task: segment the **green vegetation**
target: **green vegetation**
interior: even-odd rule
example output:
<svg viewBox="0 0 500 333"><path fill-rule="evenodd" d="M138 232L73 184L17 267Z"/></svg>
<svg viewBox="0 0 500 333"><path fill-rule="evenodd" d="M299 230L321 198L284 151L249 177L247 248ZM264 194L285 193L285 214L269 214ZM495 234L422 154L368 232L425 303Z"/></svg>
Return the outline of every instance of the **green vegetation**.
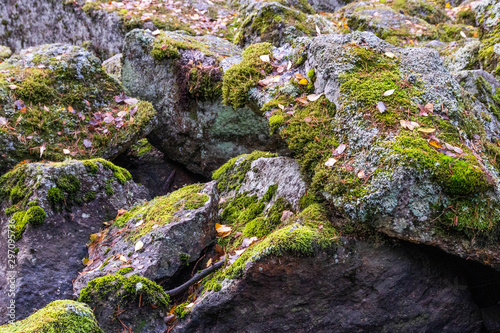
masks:
<svg viewBox="0 0 500 333"><path fill-rule="evenodd" d="M114 221L113 226L120 228L124 227L130 220L138 221L142 219L143 223L139 227L132 230L127 230L128 236L131 241L135 241L153 230L153 225L162 226L170 223L179 218L176 213L182 210L187 210L196 209L202 207L209 199L208 195L199 193L203 188L204 184L194 184L182 188L166 196L158 197L151 201L142 205L133 208L125 213Z"/></svg>
<svg viewBox="0 0 500 333"><path fill-rule="evenodd" d="M158 307L162 310L166 310L170 301L169 297L160 286L144 277L136 275L129 276L125 276L121 274L116 274L97 278L89 282L87 286L81 290L79 301L85 303L94 308L98 305L114 306L116 308L123 308L130 304L136 306L141 302L142 306L147 305ZM109 300L114 300L116 304L110 304Z"/></svg>
<svg viewBox="0 0 500 333"><path fill-rule="evenodd" d="M227 105L231 105L235 108L243 107L247 103L249 90L255 86L259 80L264 78L265 75L261 72L270 73L272 70L272 66L270 63L262 61L260 58L261 55L272 55L272 45L268 43L252 44L243 52L242 56L243 58L241 62L230 67L226 72L223 78L222 94L224 103Z"/></svg>
<svg viewBox="0 0 500 333"><path fill-rule="evenodd" d="M133 271L135 269L132 267L125 267L127 268L123 268L117 271L116 274L123 275L125 275Z"/></svg>
<svg viewBox="0 0 500 333"><path fill-rule="evenodd" d="M171 34L163 32L157 36L153 43L151 51L151 56L159 61L166 59L176 59L180 57L179 50L198 50L204 53L208 56L211 56L219 60L222 60L216 53L211 51L207 46L193 37L179 34Z"/></svg>
<svg viewBox="0 0 500 333"><path fill-rule="evenodd" d="M68 300L58 300L52 302L45 307L39 310L27 318L9 325L0 326L0 333L78 333L104 333L99 327L91 308L85 304Z"/></svg>

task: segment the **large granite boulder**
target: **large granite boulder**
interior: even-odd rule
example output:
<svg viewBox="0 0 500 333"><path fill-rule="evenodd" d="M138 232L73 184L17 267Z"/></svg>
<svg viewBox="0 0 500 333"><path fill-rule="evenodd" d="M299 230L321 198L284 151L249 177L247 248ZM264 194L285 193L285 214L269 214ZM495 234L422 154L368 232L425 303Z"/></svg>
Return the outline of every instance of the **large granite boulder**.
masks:
<svg viewBox="0 0 500 333"><path fill-rule="evenodd" d="M92 236L89 245L89 255L87 265L83 271L74 282L74 296L79 296L82 290L90 281L102 276L111 275L125 269L131 274L138 274L154 281L161 282L164 287L168 288L179 273L181 269L198 260L203 250L215 240L215 231L214 227L216 222L218 201L218 191L214 181L206 184L196 184L187 186L166 196L158 197L153 200L142 205L137 206L117 217L110 227Z"/></svg>
<svg viewBox="0 0 500 333"><path fill-rule="evenodd" d="M19 162L26 160L42 160L63 161L68 157L83 158L101 157L112 159L125 150L132 144L149 133L156 122L155 111L151 104L126 96L117 82L106 74L97 58L88 51L80 47L60 44L49 44L23 50L0 65L0 174L5 172Z"/></svg>
<svg viewBox="0 0 500 333"><path fill-rule="evenodd" d="M220 65L224 57L239 55L240 49L227 41L212 36L192 37L171 32L165 32L155 36L143 30L135 30L128 34L124 45L122 77L123 86L129 94L151 102L157 111L159 124L148 137L149 141L169 158L186 165L189 170L207 176L232 157L255 150L281 150L284 146L278 136L270 136L267 121L259 115L258 107L255 111L249 107L234 108L221 103L223 72Z"/></svg>
<svg viewBox="0 0 500 333"><path fill-rule="evenodd" d="M72 281L84 267L82 259L87 256L87 243L91 234L98 233L104 221L114 218L120 209L126 209L139 202L149 198L145 188L132 182L129 172L102 159L80 161L70 161L59 163L38 163L20 164L11 171L0 177L0 220L2 224L0 250L9 255L10 261L2 260L0 264L0 296L2 324L7 320L7 306L11 298L16 302L16 319L22 319L56 299L67 299L72 297ZM7 284L7 279L14 279L14 284ZM7 297L10 293L15 293L14 297Z"/></svg>

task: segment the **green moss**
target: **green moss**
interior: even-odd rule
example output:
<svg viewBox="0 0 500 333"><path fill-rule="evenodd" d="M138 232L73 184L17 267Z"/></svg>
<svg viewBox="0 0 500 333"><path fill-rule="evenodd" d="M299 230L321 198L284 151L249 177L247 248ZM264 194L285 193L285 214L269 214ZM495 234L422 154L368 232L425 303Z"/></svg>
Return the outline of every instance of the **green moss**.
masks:
<svg viewBox="0 0 500 333"><path fill-rule="evenodd" d="M408 135L400 135L393 144L394 151L399 153L404 157L406 162L422 172L427 172L431 174L436 182L442 186L444 192L452 196L465 196L488 191L492 189L492 185L488 183L486 176L482 170L476 158L470 153L460 158L453 158L437 151L428 145L427 141L416 134L410 134Z"/></svg>
<svg viewBox="0 0 500 333"><path fill-rule="evenodd" d="M188 266L189 266L190 257L189 255L185 253L181 253L179 256L179 258L181 265Z"/></svg>
<svg viewBox="0 0 500 333"><path fill-rule="evenodd" d="M142 205L133 208L115 220L112 226L122 228L131 220L142 220L143 222L140 226L132 230L127 230L128 236L131 241L135 241L153 230L153 225L162 226L170 223L180 218L175 214L182 210L196 209L202 207L209 199L208 195L199 193L203 188L204 184L194 184L182 188L166 196L158 197L151 201Z"/></svg>
<svg viewBox="0 0 500 333"><path fill-rule="evenodd" d="M86 169L89 174L95 174L98 172L98 168L99 169L97 164L90 160L84 160L82 162Z"/></svg>
<svg viewBox="0 0 500 333"><path fill-rule="evenodd" d="M47 198L49 202L56 206L61 204L64 203L65 198L64 197L64 192L60 189L56 187L49 189Z"/></svg>
<svg viewBox="0 0 500 333"><path fill-rule="evenodd" d="M102 164L105 168L112 171L115 178L122 184L126 183L127 181L132 179L132 176L129 171L125 169L115 165L112 163L108 161L101 158L91 160L93 163L98 162Z"/></svg>
<svg viewBox="0 0 500 333"><path fill-rule="evenodd" d="M92 201L96 199L96 192L94 191L89 191L85 193L83 197L84 202L88 202Z"/></svg>
<svg viewBox="0 0 500 333"><path fill-rule="evenodd" d="M262 198L262 201L265 202L270 202L274 196L278 188L278 185L276 184L270 185L268 189Z"/></svg>
<svg viewBox="0 0 500 333"><path fill-rule="evenodd" d="M261 60L260 55L272 55L272 45L268 43L252 44L243 52L242 56L243 58L241 62L232 66L226 71L223 79L222 92L223 100L226 105L231 105L235 108L243 107L247 103L248 97L248 93L250 89L256 86L257 82L266 75L261 72L268 73L272 72L272 65Z"/></svg>
<svg viewBox="0 0 500 333"><path fill-rule="evenodd" d="M153 43L152 48L150 53L152 57L159 61L166 59L176 59L180 58L180 54L179 50L198 50L204 53L217 59L220 59L220 57L209 49L202 43L196 39L192 37L184 35L177 34L175 35L166 33L162 33L157 36Z"/></svg>
<svg viewBox="0 0 500 333"><path fill-rule="evenodd" d="M116 274L121 275L125 275L133 271L135 269L132 267L125 267L127 268L123 268L119 270L118 270Z"/></svg>
<svg viewBox="0 0 500 333"><path fill-rule="evenodd" d="M465 10L459 11L456 16L457 21L458 23L472 26L476 26L476 20L474 11L470 10L471 9L467 9Z"/></svg>
<svg viewBox="0 0 500 333"><path fill-rule="evenodd" d="M113 195L114 193L114 191L111 185L108 183L107 185L106 183L105 190L105 194L109 196Z"/></svg>
<svg viewBox="0 0 500 333"><path fill-rule="evenodd" d="M192 68L189 73L189 94L193 97L200 100L205 101L213 101L222 95L222 73L220 68L210 68L206 69Z"/></svg>
<svg viewBox="0 0 500 333"><path fill-rule="evenodd" d="M406 15L414 17L418 17L432 24L437 24L449 20L448 16L447 16L445 11L441 8L434 6L430 3L426 1L414 1L396 0L392 2L392 8L399 11L403 11Z"/></svg>
<svg viewBox="0 0 500 333"><path fill-rule="evenodd" d="M76 176L72 175L66 175L61 177L60 177L56 180L56 184L58 188L59 188L63 191L69 194L75 194L79 192L80 188L81 185L79 180Z"/></svg>
<svg viewBox="0 0 500 333"><path fill-rule="evenodd" d="M17 212L13 214L12 219L14 222L14 240L17 241L21 239L22 235L26 228L27 224L27 222L25 223L24 217L26 213L27 212L22 211L21 212Z"/></svg>
<svg viewBox="0 0 500 333"><path fill-rule="evenodd" d="M179 305L175 307L174 311L174 315L175 313L177 319L182 319L186 316L188 312L185 308L185 307L191 303L190 301L186 301L186 302Z"/></svg>
<svg viewBox="0 0 500 333"><path fill-rule="evenodd" d="M111 297L118 300L117 304L108 304L112 306L123 308L128 305L138 306L140 299L142 306L153 306L158 307L162 310L166 310L170 301L169 297L160 286L144 277L136 275L128 276L124 276L120 274L116 274L97 278L89 282L87 286L81 290L80 296L78 300L87 304L94 308L96 305L101 304Z"/></svg>
<svg viewBox="0 0 500 333"><path fill-rule="evenodd" d="M220 191L238 190L244 180L246 174L249 170L252 162L262 157L276 157L277 154L259 151L255 151L250 154L243 155L231 159L217 170L213 174L212 178L218 181L218 187Z"/></svg>
<svg viewBox="0 0 500 333"><path fill-rule="evenodd" d="M277 114L275 114L269 118L269 122L270 132L271 135L278 131L280 127L284 125L285 119L285 118L281 112Z"/></svg>
<svg viewBox="0 0 500 333"><path fill-rule="evenodd" d="M46 217L46 214L42 207L36 206L33 207L29 208L25 215L23 217L23 222L21 222L25 225L29 223L33 224L38 225L43 223Z"/></svg>
<svg viewBox="0 0 500 333"><path fill-rule="evenodd" d="M58 300L52 302L45 307L37 311L27 318L9 325L0 326L0 333L78 333L104 333L99 327L91 308L84 304L78 302L67 300Z"/></svg>

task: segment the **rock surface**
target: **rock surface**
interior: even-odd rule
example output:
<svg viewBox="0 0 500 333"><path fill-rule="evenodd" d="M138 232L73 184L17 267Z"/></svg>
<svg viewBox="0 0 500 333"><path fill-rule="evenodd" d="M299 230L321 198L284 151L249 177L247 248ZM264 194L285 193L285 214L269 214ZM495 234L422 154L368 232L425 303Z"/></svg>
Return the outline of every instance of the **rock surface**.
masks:
<svg viewBox="0 0 500 333"><path fill-rule="evenodd" d="M118 217L109 228L97 234L95 238L89 245L89 262L87 266L74 282L74 295L79 297L81 289L87 286L88 282L98 277L114 274L123 268L132 267L131 274L138 274L154 281L162 281L166 288L181 268L197 260L204 249L215 240L215 231L214 227L217 215L218 191L214 181L204 185L200 184L191 185L172 193L168 196L158 197L152 201L136 207Z"/></svg>
<svg viewBox="0 0 500 333"><path fill-rule="evenodd" d="M151 104L124 95L121 86L105 73L99 60L88 51L80 47L61 44L49 44L24 50L0 64L0 163L0 175L22 160L44 160L63 161L68 157L83 158L101 157L112 159L124 151L135 142L149 133L156 123L155 112Z"/></svg>
<svg viewBox="0 0 500 333"><path fill-rule="evenodd" d="M453 282L462 279L459 273L437 262L420 251L403 246L375 246L366 242L352 239L344 242L333 255L320 254L314 257L300 257L289 255L264 257L248 264L240 278L223 282L221 291L206 293L191 310L191 314L177 324L172 332L226 332L235 331L326 332L407 331L478 332L481 326L479 311L472 301L468 290Z"/></svg>
<svg viewBox="0 0 500 333"><path fill-rule="evenodd" d="M2 324L8 319L6 315L9 289L6 281L8 272L14 272L16 279L15 293L16 319L22 319L56 299L67 299L72 297L72 281L84 267L82 261L87 255L86 245L90 235L99 231L103 222L114 217L119 209L127 208L147 198L148 194L144 188L132 182L129 172L103 160L89 160L58 163L34 163L20 165L0 178L0 220L2 221L0 250L4 253L15 253L15 266L11 268L6 256L0 263L0 280L2 284L0 291L1 312ZM15 240L14 247L8 244L9 239Z"/></svg>
<svg viewBox="0 0 500 333"><path fill-rule="evenodd" d="M255 150L276 150L284 147L277 136L269 136L269 128L265 119L248 107L237 109L223 105L221 99L222 73L219 63L223 56L231 56L239 54L239 48L222 39L210 36L193 38L175 33L163 33L155 38L143 30L133 30L126 38L123 56L122 82L127 92L142 99L150 101L158 112L159 125L148 137L149 141L169 158L186 165L189 170L207 176L214 170L232 157ZM196 67L200 62L202 67Z"/></svg>

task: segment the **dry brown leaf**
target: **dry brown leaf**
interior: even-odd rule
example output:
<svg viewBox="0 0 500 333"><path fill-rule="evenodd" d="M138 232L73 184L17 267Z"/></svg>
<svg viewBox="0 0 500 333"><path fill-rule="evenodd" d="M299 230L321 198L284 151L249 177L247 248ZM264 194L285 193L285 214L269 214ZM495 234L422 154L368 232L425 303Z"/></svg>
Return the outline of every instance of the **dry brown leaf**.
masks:
<svg viewBox="0 0 500 333"><path fill-rule="evenodd" d="M327 167L331 167L338 161L334 158L329 158L325 163L324 165Z"/></svg>

